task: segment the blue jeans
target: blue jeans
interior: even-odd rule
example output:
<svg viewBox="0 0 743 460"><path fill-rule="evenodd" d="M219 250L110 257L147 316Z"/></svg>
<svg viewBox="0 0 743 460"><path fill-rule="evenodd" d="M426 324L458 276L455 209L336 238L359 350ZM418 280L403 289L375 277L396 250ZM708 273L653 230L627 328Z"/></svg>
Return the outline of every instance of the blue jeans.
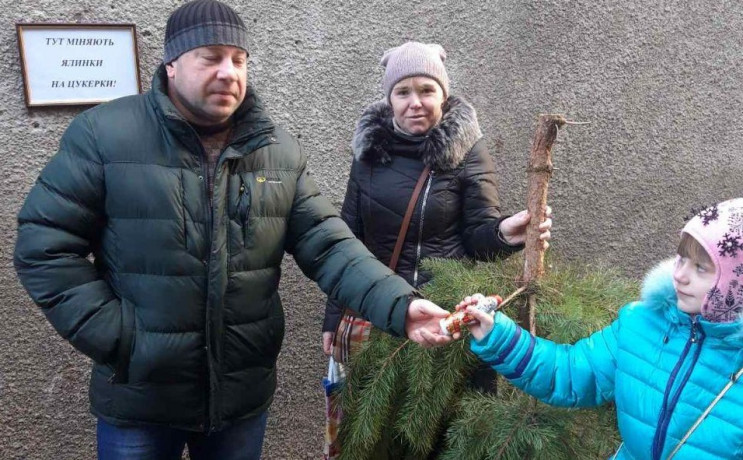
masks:
<svg viewBox="0 0 743 460"><path fill-rule="evenodd" d="M237 423L221 431L210 433L194 432L159 426L127 427L118 427L99 419L97 426L98 459L105 460L180 460L185 446L188 445L189 455L192 460L214 459L235 460L259 460L267 421L267 411L260 415Z"/></svg>

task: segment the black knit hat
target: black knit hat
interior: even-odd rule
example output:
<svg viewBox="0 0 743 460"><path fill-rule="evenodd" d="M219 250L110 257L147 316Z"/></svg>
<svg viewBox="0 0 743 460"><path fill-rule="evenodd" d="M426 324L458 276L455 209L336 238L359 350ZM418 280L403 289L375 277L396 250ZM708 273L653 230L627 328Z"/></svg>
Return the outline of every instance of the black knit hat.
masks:
<svg viewBox="0 0 743 460"><path fill-rule="evenodd" d="M166 27L163 62L169 63L176 59L182 54L192 49L203 46L218 45L228 45L237 47L248 51L248 36L247 29L243 21L233 9L225 4L216 0L194 0L183 5L174 11L168 19Z"/></svg>

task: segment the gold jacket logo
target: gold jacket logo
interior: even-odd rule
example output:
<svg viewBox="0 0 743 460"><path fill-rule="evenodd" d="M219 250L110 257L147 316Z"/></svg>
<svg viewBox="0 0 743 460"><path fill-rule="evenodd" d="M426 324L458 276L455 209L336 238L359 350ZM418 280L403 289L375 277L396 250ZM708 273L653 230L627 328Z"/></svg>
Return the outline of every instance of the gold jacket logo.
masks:
<svg viewBox="0 0 743 460"><path fill-rule="evenodd" d="M268 178L264 176L258 176L256 179L258 183L278 184L282 184L281 180L272 178Z"/></svg>

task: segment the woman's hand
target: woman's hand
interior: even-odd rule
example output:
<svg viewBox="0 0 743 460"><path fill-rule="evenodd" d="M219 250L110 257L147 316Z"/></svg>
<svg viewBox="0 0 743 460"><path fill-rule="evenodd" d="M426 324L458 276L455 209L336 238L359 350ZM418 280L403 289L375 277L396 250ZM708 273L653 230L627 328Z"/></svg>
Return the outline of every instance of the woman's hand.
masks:
<svg viewBox="0 0 743 460"><path fill-rule="evenodd" d="M478 320L478 322L467 325L468 328L472 336L478 341L488 335L493 328L494 323L493 316L495 312L491 314L478 310L475 306L484 296L478 293L467 297L455 307L456 311L465 310L474 318Z"/></svg>
<svg viewBox="0 0 743 460"><path fill-rule="evenodd" d="M330 331L327 331L322 334L323 341L322 339L323 345L323 351L326 356L330 356L332 351L332 347L334 336L334 332Z"/></svg>
<svg viewBox="0 0 743 460"><path fill-rule="evenodd" d="M524 210L501 221L499 228L500 233L505 242L511 245L515 245L524 244L526 237L526 227L530 221L531 217L527 210ZM544 250L550 246L548 242L551 237L550 231L552 226L552 212L551 207L547 206L546 211L546 218L539 226L541 233L539 237L544 243Z"/></svg>

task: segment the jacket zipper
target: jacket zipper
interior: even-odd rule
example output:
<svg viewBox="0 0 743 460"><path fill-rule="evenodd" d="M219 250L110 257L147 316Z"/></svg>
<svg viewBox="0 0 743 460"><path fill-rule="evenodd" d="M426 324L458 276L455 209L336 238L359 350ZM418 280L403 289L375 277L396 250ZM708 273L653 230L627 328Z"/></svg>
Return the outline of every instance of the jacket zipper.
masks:
<svg viewBox="0 0 743 460"><path fill-rule="evenodd" d="M206 269L206 280L205 289L206 307L205 318L206 322L205 327L205 350L207 358L206 391L206 410L207 418L203 428L206 433L213 432L215 428L212 423L213 419L211 412L211 380L210 376L212 368L214 367L209 347L211 343L211 337L209 293L209 277L211 256L213 249L213 209L212 198L209 194L208 183L208 172L204 160L207 154L205 149L197 132L186 120L181 117L170 117L186 124L196 139L201 155L197 157L202 173L203 190L206 197L207 216L208 218L207 233L209 244L209 252L203 262ZM247 136L242 136L238 138L229 139L220 153L215 169L214 180L216 180L217 174L225 159L223 156L226 150L233 144L243 140ZM273 130L273 128L269 129L265 129L251 133L251 136L259 136ZM258 149L254 149L240 156L247 155Z"/></svg>
<svg viewBox="0 0 743 460"><path fill-rule="evenodd" d="M207 162L206 161L207 153L198 134L189 123L189 126L197 140L197 144L200 150L200 155L197 157L200 165L201 173L202 190L206 198L207 234L209 245L208 253L203 261L206 270L205 297L206 306L205 311L205 342L204 349L207 359L206 385L205 412L207 417L203 427L204 432L208 433L214 430L213 421L213 417L211 413L211 371L213 367L212 356L210 349L211 341L211 318L209 278L211 256L213 249L213 209L212 196L210 196ZM216 180L216 173L221 163L221 158L227 146L224 147L220 153L214 172L213 181Z"/></svg>
<svg viewBox="0 0 743 460"><path fill-rule="evenodd" d="M213 423L215 418L211 412L212 408L211 399L211 380L210 375L214 366L212 355L210 351L211 341L211 319L209 298L210 298L209 280L210 264L211 257L214 250L213 229L213 205L206 182L207 177L205 176L203 182L208 205L208 223L209 253L206 259L206 323L205 328L206 344L205 348L208 366L206 378L206 387L207 391L206 404L207 419L204 430L207 433L214 432L216 428ZM232 139L227 142L221 151L215 166L214 177L213 181L216 182L218 172L226 159L223 155L231 145L240 141L242 138ZM191 128L199 141L198 144L201 149L202 155L199 160L203 171L207 173L203 158L206 159L206 151L201 143L197 133ZM264 130L252 134L256 136L266 133L269 130ZM243 157L258 149L256 148L240 156ZM275 138L271 137L271 143Z"/></svg>
<svg viewBox="0 0 743 460"><path fill-rule="evenodd" d="M421 256L422 244L423 230L425 210L430 189L432 184L434 172L435 171L431 170L427 182L426 188L421 206L417 246L416 247L416 256L413 280L413 287L418 288L419 265Z"/></svg>
<svg viewBox="0 0 743 460"><path fill-rule="evenodd" d="M209 244L209 251L203 261L206 272L205 295L205 342L204 349L207 359L206 386L205 384L206 394L206 412L207 418L203 428L206 433L211 432L213 428L212 422L211 405L211 370L213 366L210 350L211 339L210 314L210 304L209 300L210 296L209 282L210 264L213 241L212 240L213 211L212 198L209 193L208 176L207 166L205 162L207 153L202 144L198 134L194 131L197 138L199 147L201 151L199 158L200 167L202 172L202 189L206 199L206 206L208 221L207 232Z"/></svg>
<svg viewBox="0 0 743 460"><path fill-rule="evenodd" d="M690 336L670 376L665 389L663 402L657 428L652 445L652 460L659 460L664 447L670 422L671 417L683 389L688 381L700 354L705 335L698 323L699 317L698 315L692 319ZM693 344L697 344L691 362L669 402L674 383L683 363L686 359Z"/></svg>

